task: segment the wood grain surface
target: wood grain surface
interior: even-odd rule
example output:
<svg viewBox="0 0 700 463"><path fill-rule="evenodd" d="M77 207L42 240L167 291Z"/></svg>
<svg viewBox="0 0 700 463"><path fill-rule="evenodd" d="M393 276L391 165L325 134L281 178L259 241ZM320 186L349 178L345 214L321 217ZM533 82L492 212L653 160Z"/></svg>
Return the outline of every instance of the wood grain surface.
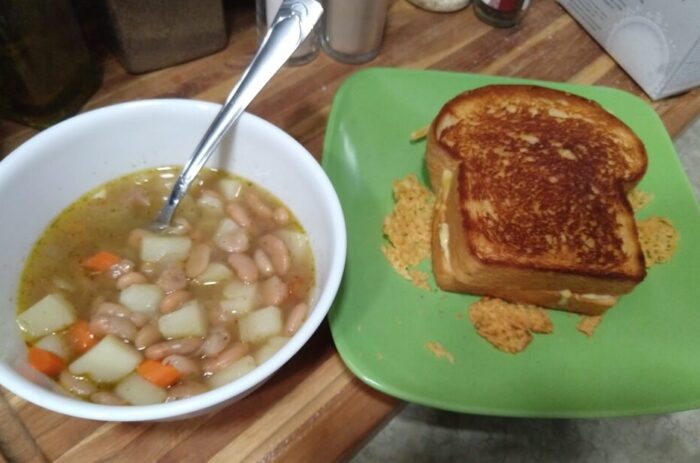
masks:
<svg viewBox="0 0 700 463"><path fill-rule="evenodd" d="M288 462L333 461L346 459L398 410L401 403L364 385L345 368L332 343L328 327L324 324L298 355L275 376L247 398L213 414L183 421L156 423L101 423L66 417L36 407L2 390L11 408L1 417L10 420L0 431L27 432L48 460L62 462L114 461L140 462L221 461L283 461ZM403 0L393 0L391 4L383 47L377 59L360 67L337 63L322 54L309 65L284 68L254 102L249 110L286 130L320 160L326 123L335 92L347 76L365 67L374 66L445 70L522 77L616 87L644 97L640 89L579 25L572 20L553 0L535 0L521 26L501 31L476 20L472 8L443 15L420 10ZM257 43L253 2L227 2L231 15L229 45L220 52L198 60L151 73L136 75L127 74L112 55L105 54L103 84L84 109L137 99L175 97L222 102L254 54ZM671 135L675 136L700 113L700 90L652 103ZM4 120L0 124L0 158L7 154L37 131ZM6 461L22 461L5 451ZM23 451L32 454L31 442ZM12 422L13 413L21 420Z"/></svg>

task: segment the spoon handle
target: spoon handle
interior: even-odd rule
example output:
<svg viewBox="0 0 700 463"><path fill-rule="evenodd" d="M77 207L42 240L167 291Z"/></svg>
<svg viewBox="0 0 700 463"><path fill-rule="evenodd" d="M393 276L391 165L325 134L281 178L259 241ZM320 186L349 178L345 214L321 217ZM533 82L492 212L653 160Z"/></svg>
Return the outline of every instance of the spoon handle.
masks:
<svg viewBox="0 0 700 463"><path fill-rule="evenodd" d="M176 181L174 187L155 221L154 228L162 231L169 225L178 204L227 131L232 126L255 97L290 57L311 31L323 12L323 8L317 0L283 0L278 12L253 59L242 75L239 81L228 96L224 104L210 125Z"/></svg>

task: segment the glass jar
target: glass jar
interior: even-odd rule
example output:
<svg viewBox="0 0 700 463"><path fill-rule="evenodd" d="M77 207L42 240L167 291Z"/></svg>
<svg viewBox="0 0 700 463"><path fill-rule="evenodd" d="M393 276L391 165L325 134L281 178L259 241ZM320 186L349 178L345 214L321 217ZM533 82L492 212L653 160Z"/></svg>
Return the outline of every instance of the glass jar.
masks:
<svg viewBox="0 0 700 463"><path fill-rule="evenodd" d="M334 59L341 62L353 64L363 63L374 59L379 52L383 39L388 6L388 0L326 0L324 4L325 12L324 31L322 35L322 45L325 52Z"/></svg>
<svg viewBox="0 0 700 463"><path fill-rule="evenodd" d="M104 0L115 42L116 54L124 68L131 73L142 73L164 68L205 56L224 48L228 42L222 0Z"/></svg>
<svg viewBox="0 0 700 463"><path fill-rule="evenodd" d="M320 50L320 45L319 26L317 25L311 32L307 38L300 44L298 48L286 63L293 66L305 64L316 58ZM282 0L256 0L256 17L259 40L262 40L275 17L281 5Z"/></svg>
<svg viewBox="0 0 700 463"><path fill-rule="evenodd" d="M69 0L3 0L0 4L0 117L14 120L38 128L45 127L77 113L99 86L101 82L101 71L86 44L80 27Z"/></svg>
<svg viewBox="0 0 700 463"><path fill-rule="evenodd" d="M420 8L430 11L441 12L452 12L460 10L467 7L471 0L407 0Z"/></svg>
<svg viewBox="0 0 700 463"><path fill-rule="evenodd" d="M475 0L474 5L474 10L477 17L484 22L493 26L503 28L513 27L519 23L529 6L530 0Z"/></svg>

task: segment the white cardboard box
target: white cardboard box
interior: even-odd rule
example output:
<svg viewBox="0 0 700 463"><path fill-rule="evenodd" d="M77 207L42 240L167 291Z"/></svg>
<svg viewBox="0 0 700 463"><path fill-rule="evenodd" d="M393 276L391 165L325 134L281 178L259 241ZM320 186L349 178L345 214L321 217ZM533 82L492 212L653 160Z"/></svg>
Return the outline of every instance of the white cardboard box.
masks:
<svg viewBox="0 0 700 463"><path fill-rule="evenodd" d="M700 85L700 0L558 0L574 19L580 23L632 77L652 99L659 99L685 91Z"/></svg>

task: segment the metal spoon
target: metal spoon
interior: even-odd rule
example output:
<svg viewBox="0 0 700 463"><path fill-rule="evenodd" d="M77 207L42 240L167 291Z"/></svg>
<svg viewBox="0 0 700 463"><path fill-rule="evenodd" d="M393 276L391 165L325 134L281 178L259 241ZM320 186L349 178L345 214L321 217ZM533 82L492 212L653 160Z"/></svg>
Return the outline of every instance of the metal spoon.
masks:
<svg viewBox="0 0 700 463"><path fill-rule="evenodd" d="M180 201L229 128L234 124L253 99L284 64L309 34L319 19L323 11L321 4L316 0L283 0L276 16L256 54L209 127L180 174L169 196L151 228L157 231L163 231L169 226L174 213Z"/></svg>

